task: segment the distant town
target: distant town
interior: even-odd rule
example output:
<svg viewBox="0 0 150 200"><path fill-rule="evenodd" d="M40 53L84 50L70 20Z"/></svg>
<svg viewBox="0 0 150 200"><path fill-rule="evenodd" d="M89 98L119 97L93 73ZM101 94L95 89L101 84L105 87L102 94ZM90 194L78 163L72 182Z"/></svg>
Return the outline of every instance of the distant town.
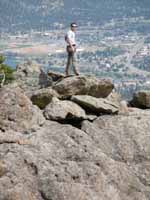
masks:
<svg viewBox="0 0 150 200"><path fill-rule="evenodd" d="M94 26L90 22L85 26L78 27L77 38L78 45L77 51L78 63L81 73L95 75L98 77L109 77L115 82L116 88L124 97L128 98L129 94L134 92L139 89L149 89L150 87L150 21L142 17L138 18L128 18L113 20L101 26ZM5 55L7 64L13 67L20 63L30 60L38 63L46 70L53 70L63 72L66 61L66 54L64 37L67 30L62 24L56 24L57 30L52 30L36 31L32 30L28 32L18 32L15 34L11 34L1 33L0 38L0 54Z"/></svg>

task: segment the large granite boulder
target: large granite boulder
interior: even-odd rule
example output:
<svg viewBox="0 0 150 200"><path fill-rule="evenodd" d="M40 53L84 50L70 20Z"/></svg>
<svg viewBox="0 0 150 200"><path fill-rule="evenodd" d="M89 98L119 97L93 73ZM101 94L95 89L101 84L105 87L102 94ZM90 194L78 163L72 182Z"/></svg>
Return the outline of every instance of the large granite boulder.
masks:
<svg viewBox="0 0 150 200"><path fill-rule="evenodd" d="M47 87L52 85L52 81L51 77L49 77L39 65L35 63L29 62L26 63L17 65L16 70L14 74L14 77L21 88L28 92L29 91L34 91L38 89Z"/></svg>
<svg viewBox="0 0 150 200"><path fill-rule="evenodd" d="M91 96L85 95L75 95L77 96L72 96L71 100L74 102L78 104L82 107L88 112L92 113L96 113L97 115L104 114L114 114L118 113L119 107L114 103L104 98L96 98Z"/></svg>
<svg viewBox="0 0 150 200"><path fill-rule="evenodd" d="M46 88L45 88L37 90L31 93L33 94L30 94L30 98L34 105L36 105L41 109L43 109L51 102L53 97L59 97L58 93L50 87Z"/></svg>
<svg viewBox="0 0 150 200"><path fill-rule="evenodd" d="M140 91L136 93L135 93L131 102L129 103L134 107L141 108L143 109L150 108L150 91Z"/></svg>
<svg viewBox="0 0 150 200"><path fill-rule="evenodd" d="M95 78L97 77L89 76L72 76L74 77L69 77L64 79L61 81L56 83L53 87L64 99L73 95L90 95L96 97L107 97L112 91L114 87L114 86L110 80L100 79Z"/></svg>
<svg viewBox="0 0 150 200"><path fill-rule="evenodd" d="M59 121L63 121L69 119L77 119L82 120L80 119L85 119L85 111L79 106L73 102L69 101L66 100L62 101L55 97L53 97L52 102L46 106L45 110L44 111L44 115L46 118L46 119Z"/></svg>
<svg viewBox="0 0 150 200"><path fill-rule="evenodd" d="M37 106L33 106L33 104L32 103L20 88L12 85L13 86L7 86L3 88L0 89L0 130L6 131L10 129L17 131L22 131L38 126L42 125L44 122L44 118L41 111L40 110Z"/></svg>
<svg viewBox="0 0 150 200"><path fill-rule="evenodd" d="M144 135L147 136L143 133L149 124L148 119L138 131L138 122L136 118L132 119L132 125L130 122L130 128L134 127L130 132L134 131L134 128L139 132L141 131L143 137L138 140L138 145L134 143L126 149L126 153L130 162L132 161L130 152L135 144L135 156L131 165L121 156L123 151L121 148L113 149L115 150L111 153L103 149L105 144L107 147L118 144L113 139L115 133L119 136L119 132L121 137L119 139L118 146L123 137L125 141L133 141L132 137L126 138L122 136L127 134L120 120L112 117L110 117L108 121L106 118L105 128L103 129L102 125L105 121L100 124L102 128L102 134L104 130L103 138L99 127L99 132L94 131L93 135L88 132L86 128L85 132L68 125L62 125L56 122L46 121L45 125L39 129L36 133L30 133L29 135L25 135L17 133L9 133L9 136L4 134L0 131L0 139L3 134L3 140L0 145L0 166L1 170L0 185L0 200L24 200L28 199L35 200L105 200L150 200L149 171L149 161L147 156L142 158L138 156L146 150L148 153L148 144L142 149L144 144L142 138L144 139ZM127 117L122 115L122 120L127 123ZM114 154L120 151L120 157L112 156ZM111 121L112 119L115 123L108 123L108 130L107 127L107 122ZM108 145L106 142L109 135L110 139ZM109 128L113 127L112 136ZM15 142L22 139L21 143ZM10 135L12 139L7 141ZM141 164L145 162L145 166ZM104 143L101 142L102 138Z"/></svg>

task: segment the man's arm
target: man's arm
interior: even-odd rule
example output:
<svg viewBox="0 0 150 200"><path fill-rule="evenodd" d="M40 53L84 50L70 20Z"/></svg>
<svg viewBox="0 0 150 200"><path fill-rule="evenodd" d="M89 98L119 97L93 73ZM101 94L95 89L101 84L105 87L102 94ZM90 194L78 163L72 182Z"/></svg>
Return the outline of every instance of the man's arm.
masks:
<svg viewBox="0 0 150 200"><path fill-rule="evenodd" d="M74 47L72 45L68 35L66 35L66 41L69 45L71 47L72 51L74 51Z"/></svg>

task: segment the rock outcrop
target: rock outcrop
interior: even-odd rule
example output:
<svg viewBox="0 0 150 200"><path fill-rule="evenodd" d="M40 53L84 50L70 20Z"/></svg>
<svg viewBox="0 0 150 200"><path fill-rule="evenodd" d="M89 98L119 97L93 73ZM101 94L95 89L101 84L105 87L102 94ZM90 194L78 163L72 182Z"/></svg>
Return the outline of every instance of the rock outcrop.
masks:
<svg viewBox="0 0 150 200"><path fill-rule="evenodd" d="M53 89L57 91L62 97L63 98L67 98L73 95L88 95L96 97L107 97L112 91L113 90L114 86L110 80L100 79L100 80L94 77L90 76L72 76L74 77L69 77L64 79L61 81L56 83L53 87Z"/></svg>
<svg viewBox="0 0 150 200"><path fill-rule="evenodd" d="M130 103L133 107L144 108L142 109L150 108L150 91L140 91L136 93L135 92L133 99Z"/></svg>
<svg viewBox="0 0 150 200"><path fill-rule="evenodd" d="M116 95L109 94L112 90L113 86L110 82L84 76L65 78L55 83L53 87L33 91L28 87L24 90L20 89L17 85L8 85L0 89L0 200L113 200L150 200L150 110L143 110L132 107L132 113L125 102L120 113L121 101ZM116 115L105 114L98 117L93 114L96 109L104 110L104 106L107 113L116 113ZM71 123L68 119L77 120L78 125ZM59 94L56 98L54 88ZM42 101L42 108L38 100ZM39 105L43 110L38 109ZM62 99L67 97L67 101ZM101 100L101 108L99 103Z"/></svg>
<svg viewBox="0 0 150 200"><path fill-rule="evenodd" d="M36 133L31 133L28 135L22 135L18 134L14 140L7 142L7 138L1 142L0 148L1 156L1 165L0 198L1 200L8 199L13 200L18 198L22 200L26 199L53 200L77 200L89 200L93 199L112 200L112 196L114 200L130 200L134 199L141 200L149 200L150 196L149 179L149 167L148 154L145 157L144 150L148 153L148 140L144 149L141 148L144 144L142 139L142 145L139 140L142 137L138 134L137 138L138 144L137 144L129 137L123 139L123 134L126 134L125 129L121 128L117 122L116 118L110 117L110 123L108 124L109 134L106 128L101 131L100 129L89 132L87 126L83 125L82 130L75 128L70 125L62 125L56 122L47 121L44 126L39 129ZM111 120L116 121L112 132L109 128L112 128L111 124ZM118 130L122 130L122 139L120 139ZM141 130L145 131L145 125L143 125ZM135 121L134 123L133 131L137 124ZM127 122L127 118L125 117L123 122ZM15 142L22 140L22 143ZM93 127L91 123L91 130ZM140 149L138 145L142 146ZM99 124L98 121L94 122ZM117 141L115 143L115 137Z"/></svg>

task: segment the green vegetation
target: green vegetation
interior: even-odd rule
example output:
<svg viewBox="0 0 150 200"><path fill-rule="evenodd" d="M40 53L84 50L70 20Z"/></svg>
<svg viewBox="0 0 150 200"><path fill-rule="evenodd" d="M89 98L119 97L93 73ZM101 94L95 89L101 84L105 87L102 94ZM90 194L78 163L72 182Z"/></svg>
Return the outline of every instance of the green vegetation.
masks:
<svg viewBox="0 0 150 200"><path fill-rule="evenodd" d="M5 59L1 54L0 57L0 66L5 60Z"/></svg>
<svg viewBox="0 0 150 200"><path fill-rule="evenodd" d="M13 75L14 69L13 69L9 66L5 64L4 63L5 59L1 54L0 57L0 84L3 85L1 84L6 84L11 83L14 79Z"/></svg>

